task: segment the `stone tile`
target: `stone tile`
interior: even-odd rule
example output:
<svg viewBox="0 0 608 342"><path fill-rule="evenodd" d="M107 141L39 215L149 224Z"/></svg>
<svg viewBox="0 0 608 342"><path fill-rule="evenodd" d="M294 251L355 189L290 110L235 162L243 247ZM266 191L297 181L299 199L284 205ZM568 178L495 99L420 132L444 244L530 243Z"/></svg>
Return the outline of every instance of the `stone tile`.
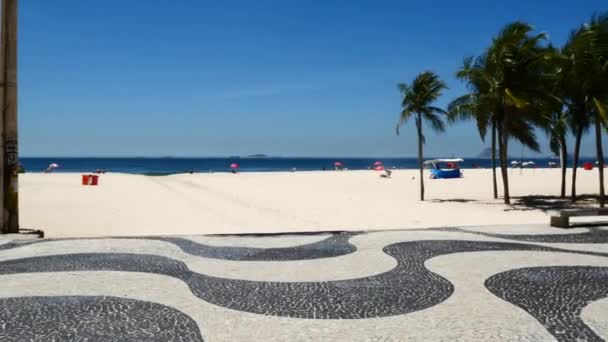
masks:
<svg viewBox="0 0 608 342"><path fill-rule="evenodd" d="M204 341L473 341L602 340L608 338L607 287L608 252L605 229L582 229L556 233L547 228L503 226L379 232L355 235L330 234L297 236L251 237L182 237L49 240L0 244L0 322L0 340L45 340L45 335L92 341L119 340L131 330L134 342L142 335L149 340ZM56 320L44 319L45 325L31 327L32 317L57 316Z"/></svg>

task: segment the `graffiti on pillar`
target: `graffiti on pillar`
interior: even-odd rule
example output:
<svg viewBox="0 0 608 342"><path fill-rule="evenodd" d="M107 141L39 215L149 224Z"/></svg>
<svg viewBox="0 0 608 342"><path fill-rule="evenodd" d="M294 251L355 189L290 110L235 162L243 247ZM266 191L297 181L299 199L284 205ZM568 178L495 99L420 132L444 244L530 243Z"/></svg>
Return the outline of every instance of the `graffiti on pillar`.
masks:
<svg viewBox="0 0 608 342"><path fill-rule="evenodd" d="M6 158L8 166L16 166L18 163L18 145L16 140L7 140L5 143L5 148Z"/></svg>

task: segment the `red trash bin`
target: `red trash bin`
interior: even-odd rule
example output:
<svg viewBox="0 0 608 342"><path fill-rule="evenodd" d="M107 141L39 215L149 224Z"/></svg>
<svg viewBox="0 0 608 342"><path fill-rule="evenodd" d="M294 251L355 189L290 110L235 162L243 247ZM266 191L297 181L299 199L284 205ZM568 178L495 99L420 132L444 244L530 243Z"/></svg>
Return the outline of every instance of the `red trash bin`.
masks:
<svg viewBox="0 0 608 342"><path fill-rule="evenodd" d="M82 175L82 185L89 185L90 175Z"/></svg>
<svg viewBox="0 0 608 342"><path fill-rule="evenodd" d="M99 177L98 175L90 175L91 181L90 185L94 185L94 186L98 185L98 181Z"/></svg>

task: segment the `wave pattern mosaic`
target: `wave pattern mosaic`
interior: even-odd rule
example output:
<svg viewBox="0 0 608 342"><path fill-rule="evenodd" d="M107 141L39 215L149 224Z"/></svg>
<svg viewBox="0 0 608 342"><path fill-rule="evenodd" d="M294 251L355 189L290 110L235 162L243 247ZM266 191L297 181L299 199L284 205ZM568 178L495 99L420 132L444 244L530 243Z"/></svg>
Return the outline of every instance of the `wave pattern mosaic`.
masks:
<svg viewBox="0 0 608 342"><path fill-rule="evenodd" d="M602 341L608 338L608 231L604 228L578 229L568 232L539 227L509 227L505 226L360 233L231 237L201 236L0 241L0 341L21 341L79 340L86 341L205 341L320 340L343 341L513 340Z"/></svg>

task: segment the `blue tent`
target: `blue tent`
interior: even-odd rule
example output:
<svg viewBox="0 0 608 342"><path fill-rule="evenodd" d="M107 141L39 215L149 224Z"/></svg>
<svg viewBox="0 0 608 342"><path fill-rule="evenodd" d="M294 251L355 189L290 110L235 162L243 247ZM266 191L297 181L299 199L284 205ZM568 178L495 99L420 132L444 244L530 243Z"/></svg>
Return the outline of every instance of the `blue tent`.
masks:
<svg viewBox="0 0 608 342"><path fill-rule="evenodd" d="M461 176L461 171L458 169L432 169L430 170L431 174L431 178L434 179L441 179L460 178Z"/></svg>
<svg viewBox="0 0 608 342"><path fill-rule="evenodd" d="M444 179L461 178L462 174L459 168L447 169L442 169L438 167L439 163L447 163L456 164L464 162L464 159L440 159L428 160L423 163L430 169L431 177L433 179Z"/></svg>

